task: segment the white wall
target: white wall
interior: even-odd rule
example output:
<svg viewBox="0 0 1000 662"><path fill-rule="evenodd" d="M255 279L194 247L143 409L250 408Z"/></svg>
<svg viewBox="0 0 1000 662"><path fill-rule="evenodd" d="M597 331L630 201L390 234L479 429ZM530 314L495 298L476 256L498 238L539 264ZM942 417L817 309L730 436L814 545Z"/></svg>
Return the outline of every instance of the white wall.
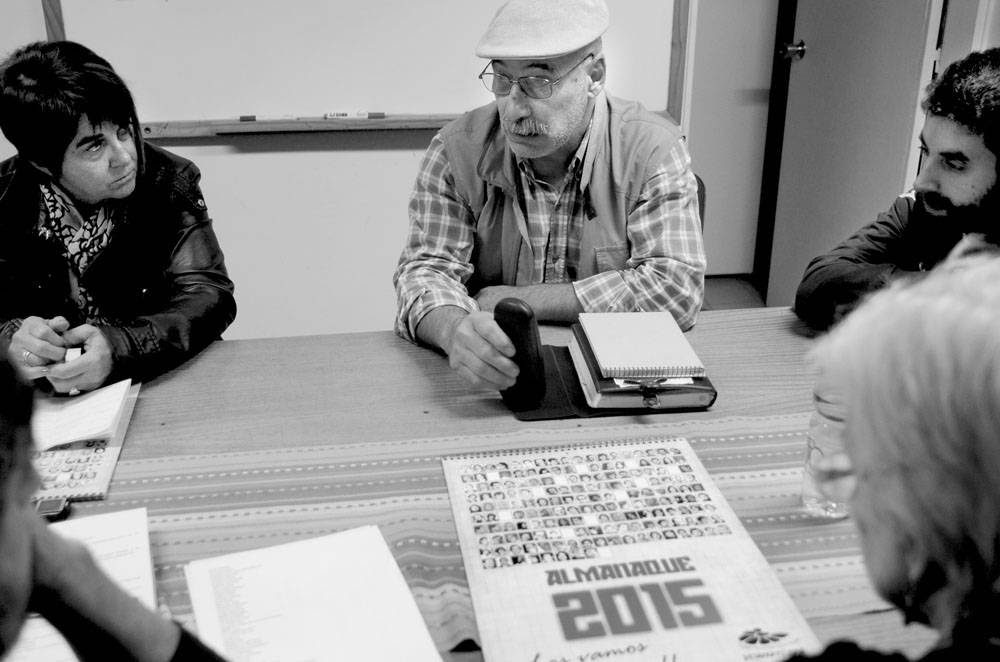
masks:
<svg viewBox="0 0 1000 662"><path fill-rule="evenodd" d="M409 0L367 0L363 2L296 0L293 12L287 3L238 0L132 0L62 1L66 37L86 44L113 63L135 96L140 118L148 122L234 118L241 115L317 117L332 111L377 111L392 114L456 114L489 101L491 97L475 78L486 63L473 55L478 38L497 9L494 1L434 0L432 12L428 4ZM666 107L673 0L630 0L612 3L612 21L603 41L609 64L609 88L620 96L638 99L654 110ZM220 35L238 35L239 39L224 39Z"/></svg>
<svg viewBox="0 0 1000 662"><path fill-rule="evenodd" d="M752 2L724 2L705 0L698 3L689 140L694 168L705 182L707 194L705 222L705 240L709 271L713 274L739 274L752 272L763 160L778 0L756 0Z"/></svg>
<svg viewBox="0 0 1000 662"><path fill-rule="evenodd" d="M984 26L983 45L989 47L995 47L1000 46L1000 1L996 0L991 0L988 7L985 15Z"/></svg>
<svg viewBox="0 0 1000 662"><path fill-rule="evenodd" d="M220 142L173 141L165 147L197 163L203 173L202 187L236 287L238 315L226 338L300 335L390 329L394 320L395 298L390 279L406 235L408 198L421 157L433 131L387 131L235 136Z"/></svg>

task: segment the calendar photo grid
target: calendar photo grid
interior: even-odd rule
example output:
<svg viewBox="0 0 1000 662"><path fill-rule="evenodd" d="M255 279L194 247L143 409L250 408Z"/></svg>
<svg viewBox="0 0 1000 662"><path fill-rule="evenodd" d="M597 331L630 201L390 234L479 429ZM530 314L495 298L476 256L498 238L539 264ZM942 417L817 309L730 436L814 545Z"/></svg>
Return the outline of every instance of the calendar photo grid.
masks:
<svg viewBox="0 0 1000 662"><path fill-rule="evenodd" d="M480 565L485 569L583 559L599 559L611 556L613 547L645 542L732 534L730 523L698 478L683 450L673 445L639 448L607 448L597 453L560 449L530 458L487 458L463 465L459 474L466 505L475 533Z"/></svg>

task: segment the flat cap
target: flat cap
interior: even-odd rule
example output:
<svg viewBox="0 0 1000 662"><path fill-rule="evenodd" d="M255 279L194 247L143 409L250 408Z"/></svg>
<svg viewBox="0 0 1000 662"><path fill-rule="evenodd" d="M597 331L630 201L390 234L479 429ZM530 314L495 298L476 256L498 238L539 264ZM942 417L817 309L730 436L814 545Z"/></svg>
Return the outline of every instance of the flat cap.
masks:
<svg viewBox="0 0 1000 662"><path fill-rule="evenodd" d="M609 13L605 0L509 0L498 10L476 48L476 55L483 58L508 60L553 58L573 52L594 41L606 31L609 25Z"/></svg>

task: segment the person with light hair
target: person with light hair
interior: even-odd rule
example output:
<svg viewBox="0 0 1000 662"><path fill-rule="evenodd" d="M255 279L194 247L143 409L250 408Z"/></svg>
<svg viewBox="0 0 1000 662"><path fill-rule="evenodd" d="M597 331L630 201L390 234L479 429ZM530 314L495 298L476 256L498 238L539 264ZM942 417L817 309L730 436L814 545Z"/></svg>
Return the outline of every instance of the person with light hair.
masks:
<svg viewBox="0 0 1000 662"><path fill-rule="evenodd" d="M1000 259L980 256L946 262L917 282L901 281L872 296L816 347L815 354L822 372L843 396L846 407L845 445L852 464L850 510L857 524L869 576L879 593L901 609L907 622L925 623L937 631L941 639L921 660L1000 660L1000 471ZM902 656L860 650L854 643L836 642L816 660L906 659Z"/></svg>

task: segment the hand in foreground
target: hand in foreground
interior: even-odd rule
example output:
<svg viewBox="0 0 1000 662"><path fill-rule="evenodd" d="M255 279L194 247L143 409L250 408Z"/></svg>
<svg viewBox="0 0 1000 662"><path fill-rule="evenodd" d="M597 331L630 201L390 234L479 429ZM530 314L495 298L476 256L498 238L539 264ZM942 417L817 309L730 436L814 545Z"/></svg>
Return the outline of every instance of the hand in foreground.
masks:
<svg viewBox="0 0 1000 662"><path fill-rule="evenodd" d="M479 311L466 315L454 326L445 350L449 357L450 366L460 374L466 381L475 386L485 386L501 390L514 385L519 369L511 359L516 351L511 341L495 322L491 313Z"/></svg>
<svg viewBox="0 0 1000 662"><path fill-rule="evenodd" d="M32 512L29 521L33 543L33 588L30 601L30 608L44 616L56 609L61 609L68 602L73 604L85 589L83 583L98 571L95 561L89 551L82 543L53 533L42 519Z"/></svg>
<svg viewBox="0 0 1000 662"><path fill-rule="evenodd" d="M12 336L8 351L11 363L21 370L23 377L30 380L43 376L47 371L46 366L63 361L67 344L62 335L69 327L68 321L61 316L50 319L45 319L35 316L24 318L18 331Z"/></svg>
<svg viewBox="0 0 1000 662"><path fill-rule="evenodd" d="M46 376L57 392L68 393L75 389L82 391L95 389L103 385L110 374L113 366L113 361L111 347L107 339L101 331L92 325L86 324L65 331L62 336L67 346L83 346L83 354L78 358L68 362L49 366Z"/></svg>
<svg viewBox="0 0 1000 662"><path fill-rule="evenodd" d="M165 662L171 659L178 646L180 631L177 626L141 604L112 581L98 566L89 550L80 542L63 537L51 531L39 517L34 516L28 525L31 529L33 560L33 587L28 607L41 615L62 633L81 660L131 659L141 662Z"/></svg>

